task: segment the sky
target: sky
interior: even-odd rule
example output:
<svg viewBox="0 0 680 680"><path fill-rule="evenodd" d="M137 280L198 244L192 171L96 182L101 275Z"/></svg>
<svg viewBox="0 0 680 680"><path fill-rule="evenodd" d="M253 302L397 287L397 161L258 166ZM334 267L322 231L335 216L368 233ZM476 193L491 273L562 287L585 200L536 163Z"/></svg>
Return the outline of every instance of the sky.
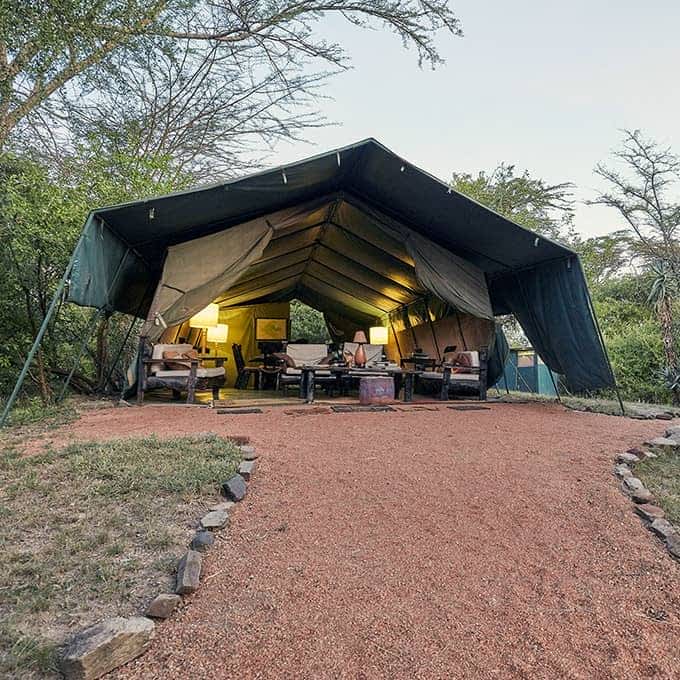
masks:
<svg viewBox="0 0 680 680"><path fill-rule="evenodd" d="M435 70L418 67L416 53L404 49L398 37L386 31L362 31L337 18L323 21L321 34L346 46L354 68L331 79L323 91L329 98L318 101L323 114L339 124L308 132L307 142L281 144L274 155L275 164L288 162L373 136L405 159L446 181L454 171L490 171L502 160L549 182L572 182L577 185L576 230L587 236L603 234L623 226L613 211L604 207L583 205L604 185L592 172L596 162L605 161L620 141L622 128L638 129L680 151L680 91L678 73L680 62L680 3L676 0L600 0L561 2L546 0L452 0L451 4L463 24L464 38L440 34L437 43L446 63Z"/></svg>

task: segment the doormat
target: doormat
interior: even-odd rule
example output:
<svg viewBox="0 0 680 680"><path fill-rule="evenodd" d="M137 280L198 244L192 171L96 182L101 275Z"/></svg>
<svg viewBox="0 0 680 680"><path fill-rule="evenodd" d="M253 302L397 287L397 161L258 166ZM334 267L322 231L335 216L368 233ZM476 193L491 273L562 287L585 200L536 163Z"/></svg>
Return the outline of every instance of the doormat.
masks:
<svg viewBox="0 0 680 680"><path fill-rule="evenodd" d="M314 407L305 409L301 408L299 409L295 409L285 410L283 414L296 417L310 415L329 414L330 412L328 408L324 407Z"/></svg>
<svg viewBox="0 0 680 680"><path fill-rule="evenodd" d="M467 405L459 405L457 406L447 406L447 408L455 410L464 411L492 410L490 408L485 406Z"/></svg>
<svg viewBox="0 0 680 680"><path fill-rule="evenodd" d="M262 409L258 408L227 408L225 409L217 409L216 413L219 415L232 414L236 415L245 414L259 414L263 413Z"/></svg>
<svg viewBox="0 0 680 680"><path fill-rule="evenodd" d="M356 412L392 412L396 410L388 405L371 405L365 406L343 405L335 405L330 408L335 412L339 413Z"/></svg>
<svg viewBox="0 0 680 680"><path fill-rule="evenodd" d="M437 407L419 405L415 406L397 407L398 410L406 412L415 411L436 411L440 409Z"/></svg>

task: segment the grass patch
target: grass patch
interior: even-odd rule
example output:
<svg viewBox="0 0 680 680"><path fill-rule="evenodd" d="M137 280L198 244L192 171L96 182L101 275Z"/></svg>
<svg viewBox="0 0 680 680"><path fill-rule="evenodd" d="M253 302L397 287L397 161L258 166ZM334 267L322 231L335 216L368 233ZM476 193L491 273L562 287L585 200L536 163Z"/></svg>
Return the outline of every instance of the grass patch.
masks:
<svg viewBox="0 0 680 680"><path fill-rule="evenodd" d="M573 410L622 416L618 399L592 398L562 395L560 400L564 406ZM629 417L644 419L653 419L659 414L669 414L680 418L680 408L667 405L624 401L625 414ZM499 399L503 401L534 401L550 403L555 403L557 398L547 395L515 391L510 391L509 395L503 391L489 390L489 399Z"/></svg>
<svg viewBox="0 0 680 680"><path fill-rule="evenodd" d="M676 526L680 528L680 452L674 453L659 453L658 457L641 461L635 465L635 473L652 493L659 505L664 511L669 521Z"/></svg>
<svg viewBox="0 0 680 680"><path fill-rule="evenodd" d="M70 399L59 403L46 405L38 398L32 398L17 402L10 411L6 425L16 427L39 424L48 429L53 429L77 420L79 416L74 401ZM4 409L4 401L0 406Z"/></svg>
<svg viewBox="0 0 680 680"><path fill-rule="evenodd" d="M0 594L0 676L41 677L54 675L55 649L72 632L109 616L137 614L151 596L174 586L174 567L186 547L196 519L218 498L220 482L234 471L241 456L233 443L216 436L172 438L168 440L148 438L74 444L64 449L27 457L10 448L0 452L0 569L4 576Z"/></svg>

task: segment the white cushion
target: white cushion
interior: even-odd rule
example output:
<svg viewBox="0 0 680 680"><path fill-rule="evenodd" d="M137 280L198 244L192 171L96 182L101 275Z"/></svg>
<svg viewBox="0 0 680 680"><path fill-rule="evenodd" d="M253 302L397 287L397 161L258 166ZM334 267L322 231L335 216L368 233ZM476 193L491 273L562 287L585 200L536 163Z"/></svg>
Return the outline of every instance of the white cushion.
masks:
<svg viewBox="0 0 680 680"><path fill-rule="evenodd" d="M196 374L198 378L213 378L223 376L225 375L225 371L224 367L214 367L212 368L198 368ZM155 373L155 377L162 378L187 377L190 375L190 370L160 370Z"/></svg>
<svg viewBox="0 0 680 680"><path fill-rule="evenodd" d="M465 373L455 373L451 372L451 380L454 381L464 380L465 381L479 381L479 374ZM424 372L419 376L426 379L430 379L443 380L443 373L439 372Z"/></svg>
<svg viewBox="0 0 680 680"><path fill-rule="evenodd" d="M159 359L159 362L155 362L150 365L150 371L152 374L156 374L164 369L163 354L166 351L174 351L180 353L188 352L194 349L193 345L187 343L179 344L169 344L159 343L154 345L153 344L151 359Z"/></svg>
<svg viewBox="0 0 680 680"><path fill-rule="evenodd" d="M294 362L297 367L308 365L317 365L328 356L328 347L324 344L293 344L289 343L286 347L286 353Z"/></svg>

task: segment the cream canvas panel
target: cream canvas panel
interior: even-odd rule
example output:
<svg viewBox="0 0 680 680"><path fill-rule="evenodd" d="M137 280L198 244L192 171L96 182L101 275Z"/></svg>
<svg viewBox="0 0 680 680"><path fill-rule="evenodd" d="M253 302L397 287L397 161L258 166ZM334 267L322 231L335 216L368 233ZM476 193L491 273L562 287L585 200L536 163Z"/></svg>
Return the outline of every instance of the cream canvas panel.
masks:
<svg viewBox="0 0 680 680"><path fill-rule="evenodd" d="M211 235L169 247L163 271L143 332L153 341L163 333L163 325L154 323L156 315L160 315L167 326L176 325L189 318L209 304L222 292L229 289L249 266L260 258L274 231L265 219L257 219Z"/></svg>

